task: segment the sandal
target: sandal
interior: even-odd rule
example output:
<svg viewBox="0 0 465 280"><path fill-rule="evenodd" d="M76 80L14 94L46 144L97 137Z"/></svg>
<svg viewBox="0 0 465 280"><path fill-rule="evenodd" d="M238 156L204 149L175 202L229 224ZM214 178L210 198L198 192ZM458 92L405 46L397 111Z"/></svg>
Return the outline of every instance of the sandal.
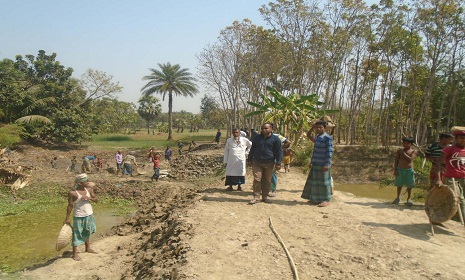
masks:
<svg viewBox="0 0 465 280"><path fill-rule="evenodd" d="M276 191L272 191L269 195L271 197L276 197L277 196L277 192Z"/></svg>
<svg viewBox="0 0 465 280"><path fill-rule="evenodd" d="M413 206L414 204L412 200L408 200L407 199L406 206Z"/></svg>
<svg viewBox="0 0 465 280"><path fill-rule="evenodd" d="M272 203L271 202L271 200L267 198L265 199L263 199L260 201L268 204Z"/></svg>
<svg viewBox="0 0 465 280"><path fill-rule="evenodd" d="M238 186L237 191L243 191L241 186Z"/></svg>
<svg viewBox="0 0 465 280"><path fill-rule="evenodd" d="M252 205L260 202L261 201L257 198L255 198L251 200L248 204Z"/></svg>
<svg viewBox="0 0 465 280"><path fill-rule="evenodd" d="M397 206L400 202L400 198L396 198L391 204L396 204Z"/></svg>
<svg viewBox="0 0 465 280"><path fill-rule="evenodd" d="M233 190L232 186L228 186L230 187L226 188L226 191L233 191Z"/></svg>

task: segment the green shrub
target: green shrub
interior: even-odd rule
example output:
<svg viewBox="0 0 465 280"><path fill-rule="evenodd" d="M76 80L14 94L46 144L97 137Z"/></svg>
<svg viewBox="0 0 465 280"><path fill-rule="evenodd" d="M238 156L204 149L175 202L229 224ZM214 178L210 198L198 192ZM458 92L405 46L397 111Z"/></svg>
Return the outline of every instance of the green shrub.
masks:
<svg viewBox="0 0 465 280"><path fill-rule="evenodd" d="M303 171L306 173L309 171L309 168L311 160L313 149L313 143L309 142L308 145L300 145L296 147L292 147L293 151L294 152L292 165L297 166L301 166Z"/></svg>
<svg viewBox="0 0 465 280"><path fill-rule="evenodd" d="M15 145L21 143L22 139L26 134L22 126L14 124L8 124L0 127L0 147L11 147Z"/></svg>

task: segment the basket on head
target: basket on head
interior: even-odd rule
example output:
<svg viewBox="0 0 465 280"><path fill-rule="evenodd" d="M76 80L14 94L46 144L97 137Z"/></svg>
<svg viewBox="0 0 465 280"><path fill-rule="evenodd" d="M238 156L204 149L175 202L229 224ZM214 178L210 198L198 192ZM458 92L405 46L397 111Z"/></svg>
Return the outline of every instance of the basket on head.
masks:
<svg viewBox="0 0 465 280"><path fill-rule="evenodd" d="M465 135L465 127L461 126L455 126L450 130L452 130L452 134L455 135Z"/></svg>
<svg viewBox="0 0 465 280"><path fill-rule="evenodd" d="M84 186L87 187L91 188L95 187L96 184L93 182L88 181L86 182L85 182Z"/></svg>
<svg viewBox="0 0 465 280"><path fill-rule="evenodd" d="M71 241L72 237L72 231L73 231L72 227L68 224L64 224L59 233L56 244L56 250L59 251L66 247Z"/></svg>
<svg viewBox="0 0 465 280"><path fill-rule="evenodd" d="M431 222L441 223L449 220L456 214L458 207L458 201L457 197L455 193L452 189L445 185L441 186L435 187L429 191L426 197L425 202L425 210Z"/></svg>

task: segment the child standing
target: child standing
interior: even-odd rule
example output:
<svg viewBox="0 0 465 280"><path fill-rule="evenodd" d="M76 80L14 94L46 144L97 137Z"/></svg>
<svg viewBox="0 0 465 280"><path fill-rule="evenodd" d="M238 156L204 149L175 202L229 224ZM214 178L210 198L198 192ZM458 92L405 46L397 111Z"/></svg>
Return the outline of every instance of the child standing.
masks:
<svg viewBox="0 0 465 280"><path fill-rule="evenodd" d="M170 159L171 161L172 151L169 146L167 146L164 153L165 158L169 163Z"/></svg>
<svg viewBox="0 0 465 280"><path fill-rule="evenodd" d="M159 154L154 154L152 160L153 160L154 168L154 173L152 177L151 178L152 182L155 178L156 181L158 181L160 174L160 167L161 163L160 156Z"/></svg>
<svg viewBox="0 0 465 280"><path fill-rule="evenodd" d="M76 156L73 156L72 161L71 159L71 164L70 168L71 172L77 172L77 168L76 167L77 163L77 159Z"/></svg>
<svg viewBox="0 0 465 280"><path fill-rule="evenodd" d="M189 152L193 152L196 146L196 142L195 144L194 140L192 140L189 146L188 150Z"/></svg>
<svg viewBox="0 0 465 280"><path fill-rule="evenodd" d="M461 127L454 130L453 127L453 134L455 137L455 144L442 149L442 152L436 163L437 182L440 187L443 183L450 187L454 190L453 179L456 183L458 193L457 193L459 200L460 208L462 212L462 217L465 217L464 189L465 185L465 127ZM446 166L444 174L441 180L442 164L445 162Z"/></svg>
<svg viewBox="0 0 465 280"><path fill-rule="evenodd" d="M290 164L292 160L293 152L289 145L285 144L283 144L283 159L282 163L284 166L284 173L290 172Z"/></svg>
<svg viewBox="0 0 465 280"><path fill-rule="evenodd" d="M99 155L97 158L97 171L99 171L99 172L103 170L103 157L102 159Z"/></svg>
<svg viewBox="0 0 465 280"><path fill-rule="evenodd" d="M177 145L178 147L178 151L179 155L182 155L183 147L184 144L179 140Z"/></svg>
<svg viewBox="0 0 465 280"><path fill-rule="evenodd" d="M57 167L57 157L53 157L50 163L51 163L52 168L56 169Z"/></svg>
<svg viewBox="0 0 465 280"><path fill-rule="evenodd" d="M404 137L402 141L403 148L399 148L396 153L394 169L395 181L394 185L397 186L397 195L396 199L391 204L399 204L401 191L403 186L407 187L408 198L406 204L408 206L413 206L413 202L411 199L411 191L415 186L414 181L414 177L413 162L417 154L417 150L412 148L415 139L408 137Z"/></svg>

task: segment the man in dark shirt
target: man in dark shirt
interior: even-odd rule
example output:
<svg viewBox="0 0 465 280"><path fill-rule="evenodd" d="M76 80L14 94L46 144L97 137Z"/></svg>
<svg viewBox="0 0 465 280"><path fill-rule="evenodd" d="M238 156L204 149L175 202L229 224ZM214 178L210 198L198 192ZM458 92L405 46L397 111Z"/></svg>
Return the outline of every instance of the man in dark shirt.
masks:
<svg viewBox="0 0 465 280"><path fill-rule="evenodd" d="M453 139L453 135L448 133L441 133L439 136L439 141L437 142L432 143L427 149L425 153L425 155L426 159L432 162L432 166L430 172L430 188L428 189L432 189L436 183L437 180L436 175L437 175L436 170L436 162L437 160L440 156L442 152L442 149L452 144ZM445 164L443 164L443 169L445 168Z"/></svg>
<svg viewBox="0 0 465 280"><path fill-rule="evenodd" d="M261 133L252 139L252 146L249 153L247 162L250 167L251 165L254 178L253 185L253 198L248 204L254 204L260 202L260 193L262 196L262 202L269 203L268 195L270 191L271 184L271 180L274 169L280 170L282 158L283 158L282 145L281 141L278 136L273 135L273 124L269 123L264 123L261 127Z"/></svg>
<svg viewBox="0 0 465 280"><path fill-rule="evenodd" d="M217 144L218 146L220 141L220 140L222 133L221 135L221 131L219 128L218 130L215 137L215 141Z"/></svg>

